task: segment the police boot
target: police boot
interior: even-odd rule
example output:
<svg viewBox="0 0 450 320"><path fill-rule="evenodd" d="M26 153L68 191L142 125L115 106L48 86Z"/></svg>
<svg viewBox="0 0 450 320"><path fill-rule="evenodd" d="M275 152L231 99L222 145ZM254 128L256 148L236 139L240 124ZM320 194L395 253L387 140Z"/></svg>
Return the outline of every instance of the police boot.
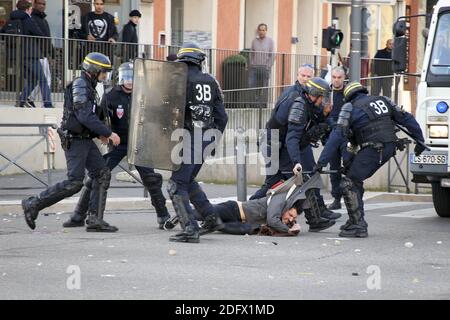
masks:
<svg viewBox="0 0 450 320"><path fill-rule="evenodd" d="M321 215L320 207L317 200L317 196L314 190L311 189L306 191L306 197L309 204L310 208L304 210L305 214L306 222L309 226L309 232L318 232L326 229L334 225L336 221L329 219L323 218Z"/></svg>
<svg viewBox="0 0 450 320"><path fill-rule="evenodd" d="M340 230L343 230L347 228L353 224L353 223L351 219L348 219L345 223L345 224L340 226ZM364 225L365 224L366 229L368 225L367 223L364 219L363 217L362 220Z"/></svg>
<svg viewBox="0 0 450 320"><path fill-rule="evenodd" d="M212 214L207 216L201 226L200 235L203 235L217 231L218 231L224 228L224 225L220 217L219 218L216 214Z"/></svg>
<svg viewBox="0 0 450 320"><path fill-rule="evenodd" d="M199 243L200 241L200 236L199 232L195 227L191 225L187 225L185 229L182 232L170 237L168 241L175 242Z"/></svg>
<svg viewBox="0 0 450 320"><path fill-rule="evenodd" d="M144 185L147 189L150 195L152 204L155 209L157 216L157 222L160 229L164 229L165 222L170 219L170 215L167 209L166 204L166 200L163 194L161 189L162 185L162 175L157 173L153 173L146 176L142 178Z"/></svg>
<svg viewBox="0 0 450 320"><path fill-rule="evenodd" d="M22 207L24 212L24 216L27 224L33 231L36 228L35 221L37 219L39 212L38 206L39 202L39 198L35 196L34 196L27 199L22 200Z"/></svg>
<svg viewBox="0 0 450 320"><path fill-rule="evenodd" d="M22 201L22 207L24 211L24 215L27 225L33 230L36 228L35 221L37 219L39 211L56 203L67 197L71 196L76 193L79 192L83 185L82 181L74 181L66 180L51 187L42 192L38 197L34 196L29 198Z"/></svg>
<svg viewBox="0 0 450 320"><path fill-rule="evenodd" d="M359 206L358 195L354 188L354 182L346 177L343 177L341 184L341 189L343 192L344 201L348 212L349 218L345 224L341 228L340 237L355 237L364 238L368 236L367 228L367 224L362 216L361 211Z"/></svg>
<svg viewBox="0 0 450 320"><path fill-rule="evenodd" d="M88 178L81 192L80 197L75 208L73 213L67 221L63 223L63 227L68 228L79 227L83 227L85 224L85 222L89 205L90 193L91 195L92 179Z"/></svg>
<svg viewBox="0 0 450 320"><path fill-rule="evenodd" d="M182 195L172 193L172 202L180 222L184 227L182 232L170 237L168 241L177 242L182 242L197 243L200 241L199 236L200 236L198 228L197 222L190 219L189 214L187 210L185 201Z"/></svg>
<svg viewBox="0 0 450 320"><path fill-rule="evenodd" d="M349 219L350 223L343 228L339 234L340 237L353 238L364 238L368 237L368 231L367 229L368 225L366 221L361 217L358 221L353 218Z"/></svg>
<svg viewBox="0 0 450 320"><path fill-rule="evenodd" d="M331 220L335 220L339 219L342 215L342 214L329 210L324 204L322 205L320 205L320 216L323 218Z"/></svg>
<svg viewBox="0 0 450 320"><path fill-rule="evenodd" d="M326 208L329 210L337 210L342 208L341 203L341 198L334 198L334 201Z"/></svg>
<svg viewBox="0 0 450 320"><path fill-rule="evenodd" d="M323 198L320 194L318 189L311 189L313 190L316 197L317 201L320 211L320 215L321 217L326 219L333 220L339 219L342 215L339 213L334 212L326 208Z"/></svg>
<svg viewBox="0 0 450 320"><path fill-rule="evenodd" d="M98 197L98 205L97 210L90 210L88 218L86 222L86 232L114 232L119 231L117 227L109 225L106 221L103 220L104 212L106 204L107 193L107 189L109 186L110 177L110 173L109 169L102 172L98 180L95 184L95 187L97 187L99 192Z"/></svg>
<svg viewBox="0 0 450 320"><path fill-rule="evenodd" d="M311 213L311 209L305 209L305 214L306 222L309 226L309 232L318 232L327 229L331 227L335 224L335 220L332 220L321 217L317 217L313 214Z"/></svg>

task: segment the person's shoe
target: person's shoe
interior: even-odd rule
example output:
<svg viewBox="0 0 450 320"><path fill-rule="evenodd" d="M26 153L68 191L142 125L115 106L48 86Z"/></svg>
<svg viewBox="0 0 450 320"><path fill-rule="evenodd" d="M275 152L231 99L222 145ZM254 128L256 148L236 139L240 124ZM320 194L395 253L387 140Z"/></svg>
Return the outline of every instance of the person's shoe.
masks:
<svg viewBox="0 0 450 320"><path fill-rule="evenodd" d="M167 231L170 230L172 230L179 222L179 218L176 214L175 216L164 222L163 229Z"/></svg>
<svg viewBox="0 0 450 320"><path fill-rule="evenodd" d="M187 226L185 230L182 232L170 237L168 241L175 242L180 242L195 243L199 243L200 241L200 236L199 231L190 226Z"/></svg>
<svg viewBox="0 0 450 320"><path fill-rule="evenodd" d="M339 198L335 198L333 202L327 207L329 211L330 210L337 210L342 208L341 201L341 199Z"/></svg>
<svg viewBox="0 0 450 320"><path fill-rule="evenodd" d="M321 217L326 219L333 220L339 219L342 215L342 214L335 212L332 211L326 208L324 208L321 213L320 215Z"/></svg>
<svg viewBox="0 0 450 320"><path fill-rule="evenodd" d="M91 216L87 219L86 224L86 231L89 232L117 232L118 228L114 226L109 225L106 221L98 219L98 218L94 216Z"/></svg>
<svg viewBox="0 0 450 320"><path fill-rule="evenodd" d="M78 221L76 221L71 218L68 218L70 219L63 223L63 227L66 228L83 227L85 225L85 221L84 220Z"/></svg>
<svg viewBox="0 0 450 320"><path fill-rule="evenodd" d="M214 214L211 214L205 218L201 226L200 232L199 232L201 236L210 233L217 231L218 231L224 228L224 225L221 219Z"/></svg>
<svg viewBox="0 0 450 320"><path fill-rule="evenodd" d="M164 215L166 216L157 217L157 222L159 226L159 229L163 230L165 229L164 227L167 221L169 221L171 217L169 216L171 215Z"/></svg>
<svg viewBox="0 0 450 320"><path fill-rule="evenodd" d="M342 230L339 234L340 237L353 238L364 238L368 237L367 223L362 219L356 224L349 224L346 228Z"/></svg>
<svg viewBox="0 0 450 320"><path fill-rule="evenodd" d="M323 230L327 229L334 225L336 222L337 221L333 220L321 218L320 221L319 221L315 223L311 223L307 222L308 225L309 223L309 232L319 232Z"/></svg>
<svg viewBox="0 0 450 320"><path fill-rule="evenodd" d="M33 196L26 199L22 200L22 207L24 212L24 216L27 224L33 231L36 227L35 222L39 213L37 206L37 202L38 198L34 196Z"/></svg>
<svg viewBox="0 0 450 320"><path fill-rule="evenodd" d="M25 104L26 107L31 108L36 108L36 106L33 100L27 99L26 103Z"/></svg>
<svg viewBox="0 0 450 320"><path fill-rule="evenodd" d="M349 218L345 223L345 224L340 226L340 230L343 230L347 228L353 224L353 223ZM367 228L367 223L363 218L360 222Z"/></svg>

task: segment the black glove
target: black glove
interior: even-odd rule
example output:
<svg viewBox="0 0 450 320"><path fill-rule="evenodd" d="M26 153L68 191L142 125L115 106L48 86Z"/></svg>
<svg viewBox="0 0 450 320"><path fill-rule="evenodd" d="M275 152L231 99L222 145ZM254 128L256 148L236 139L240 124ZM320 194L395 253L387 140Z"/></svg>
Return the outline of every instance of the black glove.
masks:
<svg viewBox="0 0 450 320"><path fill-rule="evenodd" d="M418 156L425 150L427 149L422 145L420 144L416 144L415 148L414 149L415 156Z"/></svg>
<svg viewBox="0 0 450 320"><path fill-rule="evenodd" d="M316 164L313 169L312 172L313 175L317 173L317 172L319 173L323 173L323 166L319 164Z"/></svg>

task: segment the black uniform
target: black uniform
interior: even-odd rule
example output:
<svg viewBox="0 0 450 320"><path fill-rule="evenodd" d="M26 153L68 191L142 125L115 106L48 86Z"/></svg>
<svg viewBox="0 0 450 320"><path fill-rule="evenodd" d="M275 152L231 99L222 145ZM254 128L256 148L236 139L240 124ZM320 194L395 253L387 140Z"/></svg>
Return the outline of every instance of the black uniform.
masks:
<svg viewBox="0 0 450 320"><path fill-rule="evenodd" d="M119 146L113 148L113 150L103 156L109 169L112 171L122 160L127 154L127 150L129 121L129 117L131 110L131 93L127 93L123 91L122 86L116 86L111 91L104 95L101 104L102 110L107 110L110 118L112 130L118 134L121 138L121 142ZM165 205L166 200L161 191L162 181L162 176L156 172L151 168L136 166L144 185L150 193L152 204L155 208L160 226L171 217ZM70 220L63 225L66 227L83 226L88 208L88 203L92 186L92 180L88 179L84 186L77 206Z"/></svg>
<svg viewBox="0 0 450 320"><path fill-rule="evenodd" d="M110 172L98 148L92 139L101 136L109 137L113 132L100 120L101 112L98 106L97 94L94 87L95 83L88 74L83 71L80 77L76 78L66 89L65 93L63 121L58 131L60 135L67 162L67 175L68 179L53 186L44 191L38 196L34 196L22 201L22 204L27 222L31 228L35 228L34 221L37 217L39 211L75 194L81 190L86 168L92 181L92 190L89 202L89 213L88 228L97 228L100 222L107 224L103 221L103 213L106 201L106 194L110 180Z"/></svg>
<svg viewBox="0 0 450 320"><path fill-rule="evenodd" d="M419 125L412 115L402 110L386 97L378 96L368 96L364 93L358 92L348 99L351 103L346 104L342 107L337 126L333 131L318 161L318 168L326 166L337 152L340 145L348 139L353 145L357 145L360 149L351 161L346 155L342 158L347 169L346 176L342 178L341 187L342 192L349 216L349 220L344 226L340 236L355 237L367 237L367 224L364 219L364 206L363 199L364 189L363 184L366 179L370 177L394 155L399 144L396 132L395 123L405 126L416 140L423 142L424 139Z"/></svg>
<svg viewBox="0 0 450 320"><path fill-rule="evenodd" d="M224 108L222 93L219 85L215 79L210 75L202 72L200 66L188 63L188 72L187 95L185 118L185 127L194 139L184 139L183 150L190 150L190 159L183 158L183 162L179 170L173 172L168 185L168 191L178 215L183 224L191 231L198 232L199 229L196 221L194 212L190 206L189 201L193 204L196 210L205 218L215 216L213 208L200 186L195 180L204 162L203 152L207 146L215 141L202 141L202 143L195 143L195 138L199 136L203 137L204 132L209 129L217 129L223 133L227 123L228 118Z"/></svg>

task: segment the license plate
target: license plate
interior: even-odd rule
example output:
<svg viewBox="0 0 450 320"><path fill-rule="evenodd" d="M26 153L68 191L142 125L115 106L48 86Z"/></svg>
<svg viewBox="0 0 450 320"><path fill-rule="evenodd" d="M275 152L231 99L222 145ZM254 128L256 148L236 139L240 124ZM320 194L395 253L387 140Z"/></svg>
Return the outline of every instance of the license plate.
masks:
<svg viewBox="0 0 450 320"><path fill-rule="evenodd" d="M411 160L410 162L414 164L446 164L448 163L448 159L447 155L438 155L428 154L417 156L413 156L415 155L411 154Z"/></svg>

